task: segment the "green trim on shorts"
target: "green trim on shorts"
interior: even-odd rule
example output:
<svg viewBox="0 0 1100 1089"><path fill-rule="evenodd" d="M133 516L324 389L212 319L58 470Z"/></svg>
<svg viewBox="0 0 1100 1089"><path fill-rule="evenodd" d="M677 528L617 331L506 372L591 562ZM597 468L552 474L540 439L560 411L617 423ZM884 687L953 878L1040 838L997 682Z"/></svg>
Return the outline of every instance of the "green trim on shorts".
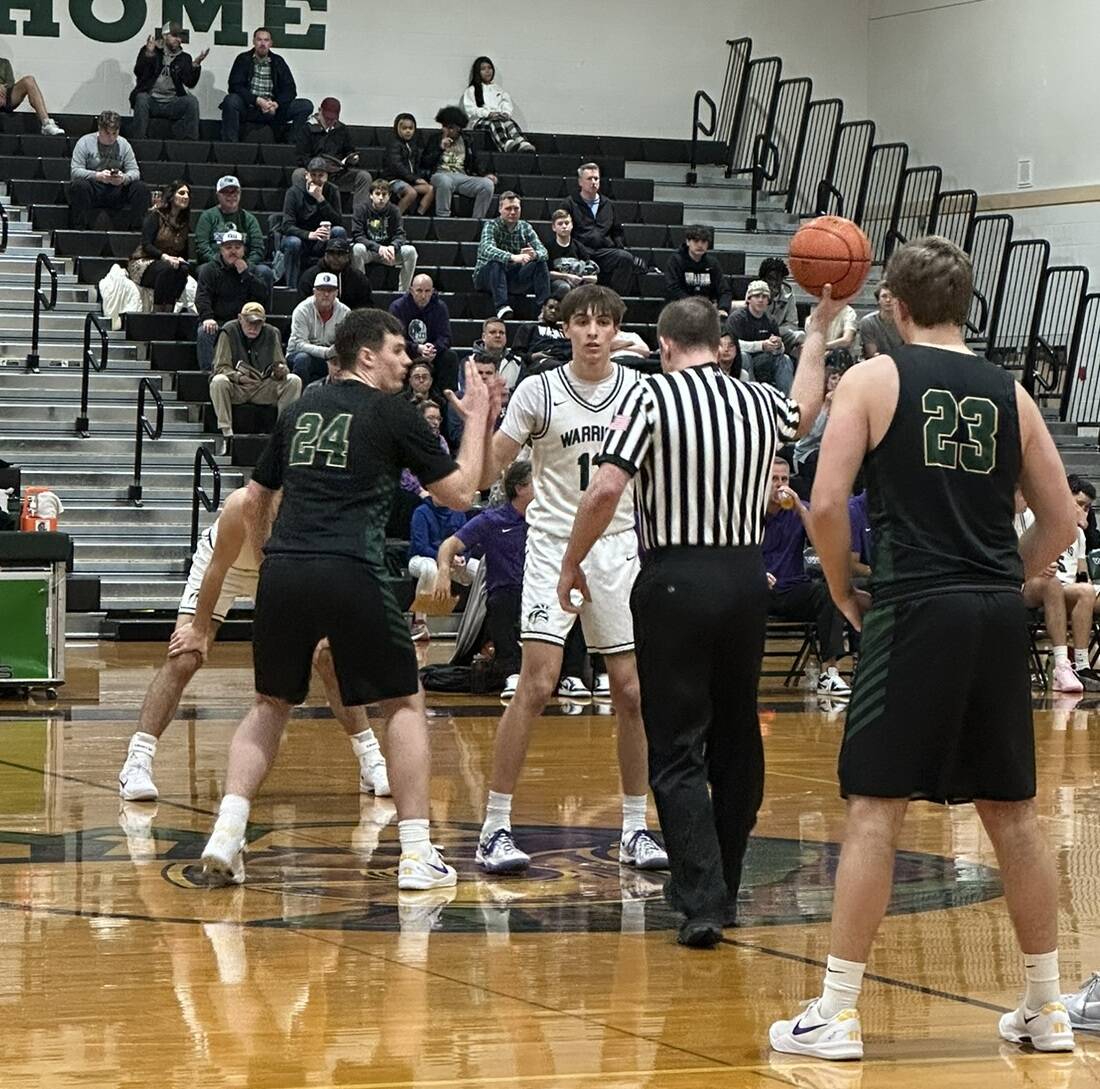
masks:
<svg viewBox="0 0 1100 1089"><path fill-rule="evenodd" d="M853 691L846 720L845 741L849 740L862 730L879 719L885 710L890 664L893 648L897 605L887 605L868 611L862 633L861 654L853 686Z"/></svg>

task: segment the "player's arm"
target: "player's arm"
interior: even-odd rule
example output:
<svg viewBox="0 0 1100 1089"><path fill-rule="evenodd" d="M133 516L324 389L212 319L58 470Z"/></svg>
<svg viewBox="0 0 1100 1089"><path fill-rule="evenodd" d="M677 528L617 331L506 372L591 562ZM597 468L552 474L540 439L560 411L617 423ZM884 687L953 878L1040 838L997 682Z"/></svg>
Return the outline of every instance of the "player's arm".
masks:
<svg viewBox="0 0 1100 1089"><path fill-rule="evenodd" d="M1020 538L1019 551L1023 561L1025 579L1038 576L1066 550L1075 539L1078 531L1076 505L1069 490L1063 465L1054 443L1035 403L1021 385L1016 384L1016 395L1021 441L1021 470L1019 487L1036 519Z"/></svg>
<svg viewBox="0 0 1100 1089"><path fill-rule="evenodd" d="M846 300L833 300L831 293L831 285L826 285L821 299L807 318L805 329L806 334L789 397L800 406L800 418L797 437L802 437L810 431L822 405L824 394L824 364L826 352L825 335L832 321L847 305Z"/></svg>
<svg viewBox="0 0 1100 1089"><path fill-rule="evenodd" d="M217 523L218 527L212 557L202 580L194 614L190 624L176 630L170 639L168 657L175 657L187 653L197 653L204 663L208 654L213 612L221 593L226 575L237 559L246 540L245 524L241 513L243 504L237 497L243 495L240 490L229 497Z"/></svg>
<svg viewBox="0 0 1100 1089"><path fill-rule="evenodd" d="M439 601L445 600L450 596L451 588L451 573L452 565L456 556L465 551L465 543L456 535L452 535L443 542L438 551L436 560L437 566L437 575L433 595Z"/></svg>
<svg viewBox="0 0 1100 1089"><path fill-rule="evenodd" d="M847 372L834 394L820 452L812 493L813 539L833 601L858 631L863 609L870 599L858 596L852 585L851 527L848 510L848 501L855 479L869 446L870 436L869 405L874 392L873 380L881 371L869 363Z"/></svg>

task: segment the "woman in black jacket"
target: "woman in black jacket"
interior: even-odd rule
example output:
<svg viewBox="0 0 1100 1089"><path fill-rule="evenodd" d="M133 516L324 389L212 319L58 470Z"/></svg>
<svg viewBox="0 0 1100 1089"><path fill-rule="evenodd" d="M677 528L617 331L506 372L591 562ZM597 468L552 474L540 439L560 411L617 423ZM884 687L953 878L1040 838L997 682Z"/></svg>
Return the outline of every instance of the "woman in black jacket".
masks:
<svg viewBox="0 0 1100 1089"><path fill-rule="evenodd" d="M189 219L191 198L188 184L180 179L167 185L143 220L141 242L129 261L128 272L132 280L141 287L153 289L153 312L171 312L185 287L189 272L187 257L190 226Z"/></svg>
<svg viewBox="0 0 1100 1089"><path fill-rule="evenodd" d="M391 190L398 199L398 209L404 216L419 196L418 214L429 215L434 198L434 190L421 163L423 144L418 131L415 117L407 112L396 115L393 126L393 135L386 143L383 176L391 183Z"/></svg>

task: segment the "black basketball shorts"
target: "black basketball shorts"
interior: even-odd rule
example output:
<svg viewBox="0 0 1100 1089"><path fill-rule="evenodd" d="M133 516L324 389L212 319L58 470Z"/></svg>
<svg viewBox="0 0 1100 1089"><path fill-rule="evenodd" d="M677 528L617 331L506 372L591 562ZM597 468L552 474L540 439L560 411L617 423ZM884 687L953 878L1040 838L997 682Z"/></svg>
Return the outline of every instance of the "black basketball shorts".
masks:
<svg viewBox="0 0 1100 1089"><path fill-rule="evenodd" d="M417 662L408 627L392 594L367 564L349 558L279 554L263 560L257 589L253 639L256 692L297 705L307 697L314 650L322 639L328 637L342 700L347 707L415 694L419 684Z"/></svg>
<svg viewBox="0 0 1100 1089"><path fill-rule="evenodd" d="M974 800L1019 801L1035 795L1035 754L1031 707L1027 612L1018 591L941 592L870 609L864 620L861 648L839 760L841 794L959 803Z"/></svg>

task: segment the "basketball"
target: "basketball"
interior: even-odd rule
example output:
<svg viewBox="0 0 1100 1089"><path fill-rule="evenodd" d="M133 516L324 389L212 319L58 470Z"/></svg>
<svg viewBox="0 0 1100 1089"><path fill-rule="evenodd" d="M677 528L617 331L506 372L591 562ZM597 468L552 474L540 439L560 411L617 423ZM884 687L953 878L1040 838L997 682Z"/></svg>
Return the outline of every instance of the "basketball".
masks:
<svg viewBox="0 0 1100 1089"><path fill-rule="evenodd" d="M792 238L789 250L789 265L794 278L808 293L819 297L825 284L833 284L833 298L849 298L857 292L866 280L872 262L872 249L867 235L853 221L835 216L822 216L803 225Z"/></svg>

